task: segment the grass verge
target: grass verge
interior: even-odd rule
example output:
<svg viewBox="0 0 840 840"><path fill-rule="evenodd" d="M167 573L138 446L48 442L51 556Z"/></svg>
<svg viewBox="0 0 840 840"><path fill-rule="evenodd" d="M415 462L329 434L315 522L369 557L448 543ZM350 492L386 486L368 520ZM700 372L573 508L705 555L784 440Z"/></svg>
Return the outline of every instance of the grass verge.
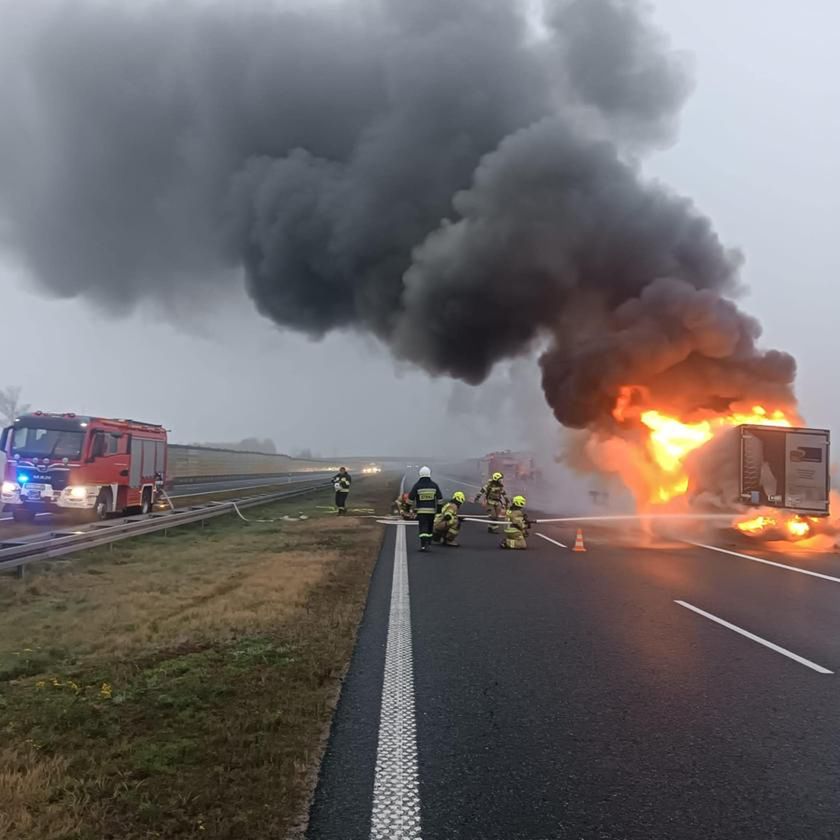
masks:
<svg viewBox="0 0 840 840"><path fill-rule="evenodd" d="M120 543L40 566L24 582L0 577L0 836L13 840L102 840L106 838L286 838L305 810L340 679L350 655L383 531L372 519L335 517L328 512L329 494L324 492L246 512L249 517L281 520L247 524L231 518ZM350 506L386 511L396 489L387 478L377 477L355 484ZM285 522L286 515L309 517Z"/></svg>

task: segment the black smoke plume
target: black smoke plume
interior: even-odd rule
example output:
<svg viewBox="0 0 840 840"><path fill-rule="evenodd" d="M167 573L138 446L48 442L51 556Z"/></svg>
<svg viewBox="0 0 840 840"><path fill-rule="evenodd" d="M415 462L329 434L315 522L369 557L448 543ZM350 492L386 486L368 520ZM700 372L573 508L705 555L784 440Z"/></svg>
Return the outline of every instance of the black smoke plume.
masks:
<svg viewBox="0 0 840 840"><path fill-rule="evenodd" d="M278 324L318 336L340 327L376 334L398 356L435 373L478 384L498 361L541 348L544 390L560 422L586 428L609 416L621 385L642 385L683 413L761 397L791 403L792 357L757 349L759 326L729 301L738 291L739 256L723 247L707 219L687 200L642 176L640 156L671 138L676 114L690 87L683 60L651 25L642 3L631 0L545 0L538 18L515 0L359 0L291 10L268 0L239 4L44 0L6 8L0 46L0 243L22 261L44 289L124 312L142 298L197 294L242 272L258 310Z"/></svg>

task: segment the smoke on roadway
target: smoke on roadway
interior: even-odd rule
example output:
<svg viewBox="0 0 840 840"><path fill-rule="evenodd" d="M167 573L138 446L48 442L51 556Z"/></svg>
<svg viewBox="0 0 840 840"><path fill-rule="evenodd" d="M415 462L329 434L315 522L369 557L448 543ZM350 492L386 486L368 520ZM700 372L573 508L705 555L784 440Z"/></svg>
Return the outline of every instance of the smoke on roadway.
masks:
<svg viewBox="0 0 840 840"><path fill-rule="evenodd" d="M720 242L709 220L688 199L645 177L639 161L672 138L679 109L691 86L685 61L650 23L644 4L630 0L545 0L538 21L530 4L492 0L366 0L293 10L268 1L246 3L43 1L6 8L0 51L0 241L47 291L123 312L146 298L194 297L243 276L258 310L278 324L316 336L341 327L374 334L400 359L475 385L501 361L540 351L543 389L558 421L573 428L597 428L609 417L621 384L645 385L661 405L685 413L749 399L790 405L795 365L789 354L759 349L760 325L737 308L739 256Z"/></svg>

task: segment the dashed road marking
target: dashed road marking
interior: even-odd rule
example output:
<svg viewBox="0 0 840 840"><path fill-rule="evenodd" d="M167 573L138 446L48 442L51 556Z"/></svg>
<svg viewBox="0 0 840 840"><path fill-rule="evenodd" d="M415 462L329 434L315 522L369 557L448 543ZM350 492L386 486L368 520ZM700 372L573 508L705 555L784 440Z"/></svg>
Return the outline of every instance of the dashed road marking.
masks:
<svg viewBox="0 0 840 840"><path fill-rule="evenodd" d="M556 540L541 533L538 533L535 535L553 544L562 548L568 548L568 546Z"/></svg>
<svg viewBox="0 0 840 840"><path fill-rule="evenodd" d="M675 599L675 603L741 635L793 660L821 674L832 674L833 672L811 661L767 640L684 601Z"/></svg>
<svg viewBox="0 0 840 840"><path fill-rule="evenodd" d="M776 567L833 582L840 583L840 578L817 572L745 554L709 545L691 541L684 541L686 544L694 546L763 564Z"/></svg>

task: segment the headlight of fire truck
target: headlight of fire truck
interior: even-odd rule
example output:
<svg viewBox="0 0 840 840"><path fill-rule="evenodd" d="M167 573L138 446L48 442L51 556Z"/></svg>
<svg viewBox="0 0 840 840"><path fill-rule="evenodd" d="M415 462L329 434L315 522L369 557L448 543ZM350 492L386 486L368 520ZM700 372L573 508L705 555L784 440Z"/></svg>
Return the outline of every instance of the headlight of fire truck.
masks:
<svg viewBox="0 0 840 840"><path fill-rule="evenodd" d="M18 487L14 482L8 481L3 481L2 485L2 489L0 492L5 495L13 494L17 491Z"/></svg>
<svg viewBox="0 0 840 840"><path fill-rule="evenodd" d="M72 499L85 499L87 495L87 488L84 486L73 486L69 488L69 494Z"/></svg>

